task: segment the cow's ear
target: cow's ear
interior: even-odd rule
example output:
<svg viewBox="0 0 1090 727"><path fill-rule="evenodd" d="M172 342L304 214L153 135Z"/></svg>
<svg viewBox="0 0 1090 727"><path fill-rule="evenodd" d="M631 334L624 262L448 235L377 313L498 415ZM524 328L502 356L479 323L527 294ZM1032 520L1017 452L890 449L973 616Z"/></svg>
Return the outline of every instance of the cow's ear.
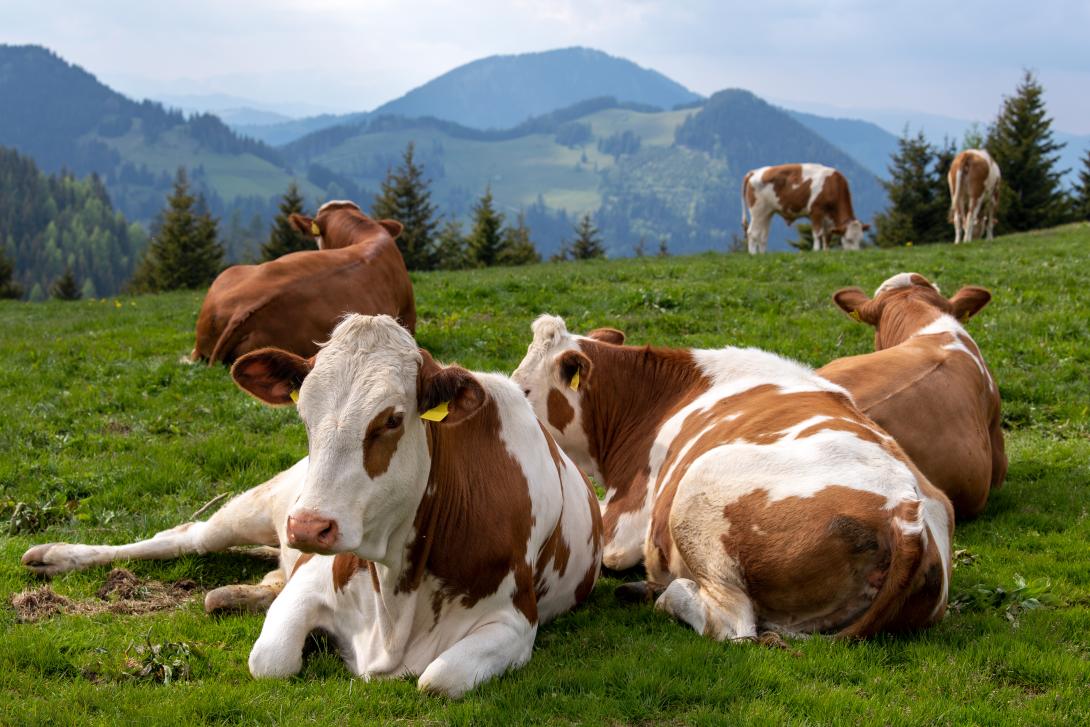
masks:
<svg viewBox="0 0 1090 727"><path fill-rule="evenodd" d="M976 314L990 302L991 294L987 289L977 286L965 286L958 291L949 301L952 308L952 314L960 321L964 322Z"/></svg>
<svg viewBox="0 0 1090 727"><path fill-rule="evenodd" d="M419 414L423 419L448 424L456 424L469 418L481 408L486 400L486 393L472 373L457 365L443 367L433 360L428 352L421 349L422 363L418 373L417 392Z"/></svg>
<svg viewBox="0 0 1090 727"><path fill-rule="evenodd" d="M316 222L313 218L297 213L292 213L289 217L290 222L295 229L301 233L307 235L314 237L320 236L321 232Z"/></svg>
<svg viewBox="0 0 1090 727"><path fill-rule="evenodd" d="M590 359L580 351L574 350L567 350L556 356L555 363L558 377L561 383L574 391L578 391L587 384L591 376L592 366Z"/></svg>
<svg viewBox="0 0 1090 727"><path fill-rule="evenodd" d="M239 358L231 368L231 375L238 386L260 400L271 405L289 405L296 401L299 390L305 378L313 368L314 359L305 359L293 353L275 348L264 348L246 354Z"/></svg>
<svg viewBox="0 0 1090 727"><path fill-rule="evenodd" d="M855 287L841 288L833 294L833 300L842 310L855 320L873 324L867 315L872 307L867 305L873 301L859 288Z"/></svg>
<svg viewBox="0 0 1090 727"><path fill-rule="evenodd" d="M862 223L861 227L863 231L868 231L871 229L871 225L868 223Z"/></svg>
<svg viewBox="0 0 1090 727"><path fill-rule="evenodd" d="M625 335L622 331L608 327L604 327L593 330L587 334L588 337L595 340L616 345L622 345L625 340Z"/></svg>
<svg viewBox="0 0 1090 727"><path fill-rule="evenodd" d="M392 238L397 239L403 231L404 226L398 221L390 219L383 219L377 221L389 234Z"/></svg>

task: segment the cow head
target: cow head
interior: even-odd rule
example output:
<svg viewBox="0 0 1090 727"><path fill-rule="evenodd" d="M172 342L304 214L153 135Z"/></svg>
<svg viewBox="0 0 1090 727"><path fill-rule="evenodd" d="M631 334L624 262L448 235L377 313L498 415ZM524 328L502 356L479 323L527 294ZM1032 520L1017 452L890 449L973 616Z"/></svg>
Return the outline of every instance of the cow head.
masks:
<svg viewBox="0 0 1090 727"><path fill-rule="evenodd" d="M872 299L856 286L839 290L832 296L837 305L854 319L875 326L875 350L880 350L899 344L943 315L949 315L963 323L982 309L991 299L990 291L978 286L965 286L949 299L943 296L937 286L918 273L900 273L886 280L876 291Z"/></svg>
<svg viewBox="0 0 1090 727"><path fill-rule="evenodd" d="M486 393L474 376L458 366L442 367L416 346L410 334L391 317L351 315L341 320L315 358L308 360L279 349L263 349L241 356L231 369L238 386L270 405L287 405L295 398L309 438L309 465L303 486L289 512L287 523L288 544L302 550L322 553L353 552L363 558L385 563L400 554L390 548L407 536L428 481L431 463L424 415L438 426L454 425L473 415L485 402Z"/></svg>
<svg viewBox="0 0 1090 727"><path fill-rule="evenodd" d="M345 200L335 200L324 203L313 218L299 213L292 213L289 217L289 221L296 230L305 235L312 237L320 250L344 248L360 241L359 228L378 225L396 240L403 230L402 224L394 220L374 220L365 214L356 203Z"/></svg>
<svg viewBox="0 0 1090 727"><path fill-rule="evenodd" d="M861 249L864 233L870 229L870 225L863 223L856 219L852 219L846 226L841 242L843 248L847 250L857 250Z"/></svg>
<svg viewBox="0 0 1090 727"><path fill-rule="evenodd" d="M524 358L511 377L528 398L538 418L547 424L555 439L584 470L593 473L597 471L597 464L589 459L588 446L582 425L583 417L583 396L594 375L591 361L579 346L581 337L568 333L564 320L557 316L541 315L532 325L533 339ZM587 337L604 343L619 344L624 343L624 333L610 328L602 328L591 332Z"/></svg>

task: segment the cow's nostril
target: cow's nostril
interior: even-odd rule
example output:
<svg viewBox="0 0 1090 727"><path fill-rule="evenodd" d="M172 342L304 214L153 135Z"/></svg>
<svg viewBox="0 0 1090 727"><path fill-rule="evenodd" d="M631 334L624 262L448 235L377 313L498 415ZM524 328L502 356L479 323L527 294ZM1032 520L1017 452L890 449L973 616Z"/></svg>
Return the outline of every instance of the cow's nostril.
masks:
<svg viewBox="0 0 1090 727"><path fill-rule="evenodd" d="M525 396L528 397L530 396L530 389L524 389L523 391Z"/></svg>

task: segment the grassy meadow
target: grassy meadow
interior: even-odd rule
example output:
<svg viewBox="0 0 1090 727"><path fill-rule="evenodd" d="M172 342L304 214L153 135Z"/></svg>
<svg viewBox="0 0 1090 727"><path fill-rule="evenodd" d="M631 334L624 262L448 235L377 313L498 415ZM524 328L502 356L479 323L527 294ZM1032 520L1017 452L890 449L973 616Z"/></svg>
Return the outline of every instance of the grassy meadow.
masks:
<svg viewBox="0 0 1090 727"><path fill-rule="evenodd" d="M367 683L350 677L336 656L319 648L296 679L257 682L247 672L247 655L263 624L261 615L205 616L202 593L223 584L258 581L270 564L240 554L213 554L170 561L126 563L149 594L157 585L187 581L193 597L170 609L135 616L112 613L97 596L109 568L57 576L49 585L71 607L39 621L20 622L11 597L44 584L23 570L18 558L30 544L53 541L125 543L187 520L210 498L258 485L305 454L305 436L292 410L268 410L236 389L225 370L178 363L190 349L201 292L42 305L0 301L0 401L6 414L0 424L0 724L326 724L403 722L661 724L1086 724L1090 717L1090 224L978 243L826 254L721 255L571 263L414 276L420 320L417 338L439 359L509 373L525 352L532 318L543 311L561 314L575 332L607 324L625 329L630 342L713 347L729 344L765 347L817 366L837 357L871 350L871 330L839 313L829 298L834 289L854 283L870 291L893 272L923 272L950 294L965 283L991 288L993 303L968 325L994 372L1003 398L1010 474L981 517L956 528L955 607L940 625L924 633L850 644L822 638L790 640L787 648L711 642L647 607L621 606L612 593L625 574L603 577L587 605L541 629L532 662L455 702L418 694L411 679Z"/></svg>

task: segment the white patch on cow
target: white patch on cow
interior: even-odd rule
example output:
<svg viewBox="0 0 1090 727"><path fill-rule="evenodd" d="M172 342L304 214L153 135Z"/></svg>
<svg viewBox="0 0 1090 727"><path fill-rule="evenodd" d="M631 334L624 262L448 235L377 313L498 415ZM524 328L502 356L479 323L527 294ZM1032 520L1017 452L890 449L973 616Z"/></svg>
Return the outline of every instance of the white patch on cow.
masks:
<svg viewBox="0 0 1090 727"><path fill-rule="evenodd" d="M323 237L319 235L315 237L315 241L318 249L321 250L325 249L325 245Z"/></svg>
<svg viewBox="0 0 1090 727"><path fill-rule="evenodd" d="M882 293L903 288L909 288L916 284L912 281L912 276L924 277L917 273L911 272L903 272L889 278L881 284L875 292L873 297L877 298ZM930 283L931 286L936 292L941 294L941 292L936 284Z"/></svg>
<svg viewBox="0 0 1090 727"><path fill-rule="evenodd" d="M949 521L947 509L942 502L933 498L924 498L920 518L927 528L937 547L943 567L942 592L941 596L937 601L931 615L934 616L947 601L951 568L951 535L952 525Z"/></svg>
<svg viewBox="0 0 1090 727"><path fill-rule="evenodd" d="M614 535L605 546L603 552L603 565L613 570L622 570L634 567L640 563L650 523L650 498L646 498L644 505L638 510L623 512L618 516Z"/></svg>
<svg viewBox="0 0 1090 727"><path fill-rule="evenodd" d="M965 341L972 341L971 337L959 321L949 314L942 314L934 321L918 331L910 337L946 334L951 337L952 341L943 345L942 349L964 353L969 356L976 365L991 391L995 391L995 383L988 370L979 351L973 341L972 349Z"/></svg>
<svg viewBox="0 0 1090 727"><path fill-rule="evenodd" d="M350 200L330 200L323 204L318 210L316 216L321 214L325 210L330 207L336 205L349 205L362 212L362 211L358 204Z"/></svg>
<svg viewBox="0 0 1090 727"><path fill-rule="evenodd" d="M817 198L821 193L828 178L834 174L836 170L830 167L813 163L803 163L801 166L803 183L808 180L811 182L810 190L810 194L805 211L811 210Z"/></svg>

